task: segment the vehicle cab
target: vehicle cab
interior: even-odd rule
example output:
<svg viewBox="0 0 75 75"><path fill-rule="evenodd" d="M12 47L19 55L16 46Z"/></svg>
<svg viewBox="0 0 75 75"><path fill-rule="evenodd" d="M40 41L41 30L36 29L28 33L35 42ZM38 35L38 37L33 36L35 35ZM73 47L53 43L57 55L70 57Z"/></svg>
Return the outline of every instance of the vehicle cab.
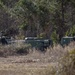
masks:
<svg viewBox="0 0 75 75"><path fill-rule="evenodd" d="M74 41L75 39L74 37L73 37L65 36L67 37L63 37L61 40L61 45L68 45L69 43Z"/></svg>

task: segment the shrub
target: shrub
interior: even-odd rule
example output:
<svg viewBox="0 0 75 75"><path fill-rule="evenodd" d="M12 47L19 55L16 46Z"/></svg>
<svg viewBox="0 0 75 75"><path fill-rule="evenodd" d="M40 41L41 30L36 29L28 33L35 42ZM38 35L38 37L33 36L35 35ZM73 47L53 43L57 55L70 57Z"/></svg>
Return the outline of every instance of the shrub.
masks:
<svg viewBox="0 0 75 75"><path fill-rule="evenodd" d="M0 56L3 57L4 57L15 54L15 48L13 46L9 45L0 45Z"/></svg>
<svg viewBox="0 0 75 75"><path fill-rule="evenodd" d="M29 52L30 45L26 45L22 44L22 45L16 47L16 53L18 54L22 54L20 55L26 54L26 56Z"/></svg>
<svg viewBox="0 0 75 75"><path fill-rule="evenodd" d="M29 50L31 46L23 43L13 43L15 44L4 45L0 45L0 56L3 56L1 57L5 56L4 57L14 55L19 54L23 55L21 54L25 54L25 55L29 53Z"/></svg>
<svg viewBox="0 0 75 75"><path fill-rule="evenodd" d="M74 50L70 50L61 60L60 63L62 67L60 68L58 69L60 69L58 75L75 75L75 49L72 49Z"/></svg>

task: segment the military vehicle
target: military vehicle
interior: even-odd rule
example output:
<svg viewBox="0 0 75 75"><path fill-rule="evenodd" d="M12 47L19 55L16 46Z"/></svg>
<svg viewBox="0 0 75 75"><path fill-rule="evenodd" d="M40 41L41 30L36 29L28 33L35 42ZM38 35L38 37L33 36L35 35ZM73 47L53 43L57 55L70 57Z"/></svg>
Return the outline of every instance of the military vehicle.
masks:
<svg viewBox="0 0 75 75"><path fill-rule="evenodd" d="M0 43L3 45L7 44L11 44L11 38L6 36L1 36L0 39Z"/></svg>
<svg viewBox="0 0 75 75"><path fill-rule="evenodd" d="M0 39L0 43L1 41L2 45L9 44L13 44L19 42L21 42L25 44L30 44L32 48L35 48L39 50L44 51L48 48L46 47L52 46L53 42L52 44L52 40L48 39L39 38L35 37L26 37L25 40L13 40L9 37L5 36L2 36Z"/></svg>
<svg viewBox="0 0 75 75"><path fill-rule="evenodd" d="M30 44L32 48L34 48L38 49L42 51L45 51L47 48L48 47L52 45L52 40L48 39L39 38L35 37L26 37L25 39L25 43Z"/></svg>
<svg viewBox="0 0 75 75"><path fill-rule="evenodd" d="M61 45L67 45L72 42L75 41L75 37L65 36L67 37L62 37L61 41Z"/></svg>

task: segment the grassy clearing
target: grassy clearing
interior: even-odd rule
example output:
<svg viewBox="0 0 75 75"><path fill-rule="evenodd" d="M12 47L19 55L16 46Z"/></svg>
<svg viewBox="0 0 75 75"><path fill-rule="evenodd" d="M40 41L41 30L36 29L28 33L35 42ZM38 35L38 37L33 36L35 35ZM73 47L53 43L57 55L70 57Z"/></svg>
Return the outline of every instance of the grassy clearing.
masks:
<svg viewBox="0 0 75 75"><path fill-rule="evenodd" d="M25 49L26 49L27 46L25 46L22 44L18 45L14 45L0 46L0 57L1 55L0 60L0 75L74 75L75 73L75 43L71 43L71 44L68 45L70 46L65 46L64 48L59 45L55 46L52 48L48 48L46 52L44 53L42 53L34 49L33 50L29 50L29 52L26 56L25 52L24 54L18 54L17 56L17 48L20 49L20 48ZM5 55L6 57L6 58L4 57Z"/></svg>

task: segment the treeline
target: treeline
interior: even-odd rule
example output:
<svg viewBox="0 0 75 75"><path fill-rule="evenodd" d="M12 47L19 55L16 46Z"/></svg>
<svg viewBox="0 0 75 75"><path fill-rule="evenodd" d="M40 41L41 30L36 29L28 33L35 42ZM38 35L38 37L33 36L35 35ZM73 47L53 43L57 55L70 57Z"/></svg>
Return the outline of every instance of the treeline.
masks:
<svg viewBox="0 0 75 75"><path fill-rule="evenodd" d="M74 36L75 34L75 0L0 0L0 31L3 31L5 35L17 37L22 38L28 36L34 36L46 38L51 38L56 42L60 41L60 39L64 36Z"/></svg>

